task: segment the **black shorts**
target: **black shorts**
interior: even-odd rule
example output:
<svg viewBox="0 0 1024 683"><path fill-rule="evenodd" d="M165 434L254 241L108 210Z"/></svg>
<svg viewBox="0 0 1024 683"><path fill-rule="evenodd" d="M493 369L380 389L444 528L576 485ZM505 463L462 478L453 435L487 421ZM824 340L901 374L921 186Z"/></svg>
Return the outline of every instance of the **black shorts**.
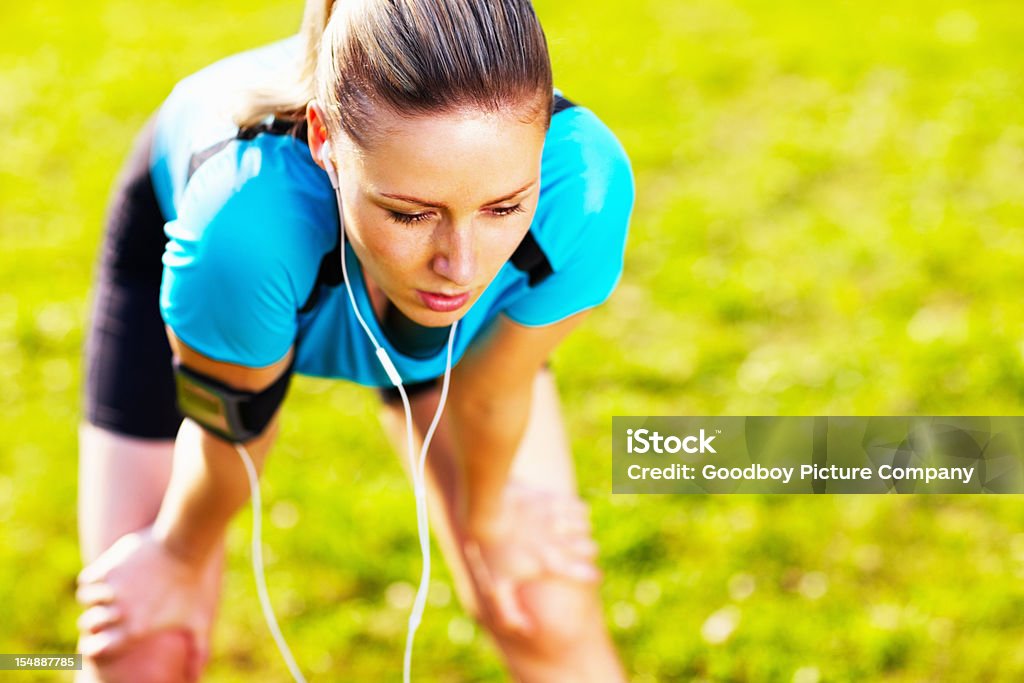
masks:
<svg viewBox="0 0 1024 683"><path fill-rule="evenodd" d="M171 354L159 308L159 294L162 271L162 257L167 240L164 231L165 219L159 207L149 173L149 161L154 127L152 119L139 135L116 183L108 210L94 291L92 312L85 345L84 417L92 424L125 435L154 439L174 439L182 419L176 403Z"/></svg>
<svg viewBox="0 0 1024 683"><path fill-rule="evenodd" d="M94 293L94 300L85 347L84 409L87 422L120 434L151 439L174 439L183 417L177 407L171 352L160 311L159 300L163 255L167 241L164 231L165 219L158 204L149 169L154 123L152 119L137 137L131 153L116 183L108 210ZM430 389L439 384L437 379L405 386L410 396ZM399 401L398 391L392 387L380 390L383 401Z"/></svg>

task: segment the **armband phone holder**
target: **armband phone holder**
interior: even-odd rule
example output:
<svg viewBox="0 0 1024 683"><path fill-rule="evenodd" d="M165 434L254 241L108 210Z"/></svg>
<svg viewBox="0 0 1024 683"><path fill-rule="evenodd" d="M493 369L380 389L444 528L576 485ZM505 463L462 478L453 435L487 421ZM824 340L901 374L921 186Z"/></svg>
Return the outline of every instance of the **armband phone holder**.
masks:
<svg viewBox="0 0 1024 683"><path fill-rule="evenodd" d="M190 418L215 435L234 443L241 443L257 437L263 432L284 399L292 372L294 361L280 377L268 387L260 392L251 392L237 389L177 362L174 365L178 407L182 414Z"/></svg>

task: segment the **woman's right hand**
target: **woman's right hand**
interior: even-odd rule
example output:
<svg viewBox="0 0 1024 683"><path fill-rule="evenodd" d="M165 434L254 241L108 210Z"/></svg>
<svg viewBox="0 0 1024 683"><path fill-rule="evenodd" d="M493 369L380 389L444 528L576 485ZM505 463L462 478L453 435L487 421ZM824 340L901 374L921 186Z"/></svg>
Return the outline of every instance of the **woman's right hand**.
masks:
<svg viewBox="0 0 1024 683"><path fill-rule="evenodd" d="M78 579L77 600L86 608L79 620L80 646L83 656L98 658L115 655L135 639L164 630L184 630L190 635L191 647L188 668L197 675L207 656L208 618L204 609L204 568L176 555L148 528L124 535L80 573Z"/></svg>

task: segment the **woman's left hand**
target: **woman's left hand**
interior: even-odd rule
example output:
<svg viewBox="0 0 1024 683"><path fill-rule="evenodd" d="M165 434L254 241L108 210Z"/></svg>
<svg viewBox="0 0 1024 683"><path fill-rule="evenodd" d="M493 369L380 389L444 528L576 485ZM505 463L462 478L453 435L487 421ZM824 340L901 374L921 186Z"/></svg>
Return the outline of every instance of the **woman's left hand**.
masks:
<svg viewBox="0 0 1024 683"><path fill-rule="evenodd" d="M533 625L518 596L518 589L525 583L543 576L557 576L584 582L596 582L601 576L594 562L598 548L591 538L587 507L578 497L556 493L510 481L505 490L500 507L492 518L484 520L467 520L463 530L463 549L469 570L473 575L483 608L502 628L523 633L530 632Z"/></svg>

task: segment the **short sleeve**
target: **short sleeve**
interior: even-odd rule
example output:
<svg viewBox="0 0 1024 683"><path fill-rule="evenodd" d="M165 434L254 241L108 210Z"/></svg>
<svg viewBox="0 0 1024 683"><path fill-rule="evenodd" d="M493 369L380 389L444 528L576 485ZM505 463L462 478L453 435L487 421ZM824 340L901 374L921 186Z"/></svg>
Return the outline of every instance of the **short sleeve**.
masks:
<svg viewBox="0 0 1024 683"><path fill-rule="evenodd" d="M314 230L295 201L272 177L261 177L263 150L232 145L203 165L190 181L179 207L178 217L164 228L169 240L164 253L160 302L163 319L185 344L211 359L261 368L282 359L294 342L297 334L297 312L314 284L320 256L316 245L299 237Z"/></svg>
<svg viewBox="0 0 1024 683"><path fill-rule="evenodd" d="M634 200L634 183L627 155L611 132L588 110L580 110L578 114L571 110L559 116L575 114L577 118L562 125L566 129L547 141L542 166L542 194L532 230L553 271L549 277L510 303L504 311L515 322L528 326L541 326L555 323L606 301L617 285L622 273L628 226Z"/></svg>

